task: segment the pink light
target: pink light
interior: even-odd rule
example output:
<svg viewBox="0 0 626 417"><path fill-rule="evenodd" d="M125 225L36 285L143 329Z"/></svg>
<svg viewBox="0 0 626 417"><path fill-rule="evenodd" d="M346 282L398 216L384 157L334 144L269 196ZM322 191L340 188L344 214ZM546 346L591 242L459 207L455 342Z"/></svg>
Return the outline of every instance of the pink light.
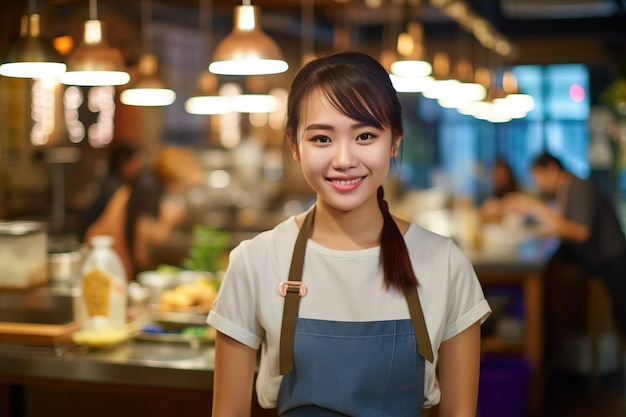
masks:
<svg viewBox="0 0 626 417"><path fill-rule="evenodd" d="M572 100L576 102L582 102L585 98L586 94L584 88L578 84L572 84L569 89L569 95Z"/></svg>

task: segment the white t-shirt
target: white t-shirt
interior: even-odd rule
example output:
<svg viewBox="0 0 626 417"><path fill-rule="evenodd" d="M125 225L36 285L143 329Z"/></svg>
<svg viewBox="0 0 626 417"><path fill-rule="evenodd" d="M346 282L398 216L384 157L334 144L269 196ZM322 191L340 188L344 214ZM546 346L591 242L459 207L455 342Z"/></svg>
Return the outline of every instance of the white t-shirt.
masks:
<svg viewBox="0 0 626 417"><path fill-rule="evenodd" d="M279 373L279 342L284 300L278 291L279 283L287 279L294 245L299 229L294 216L274 228L242 243L230 253L229 266L216 302L208 316L207 322L221 332L254 349L262 345L261 359L256 385L259 404L266 408L274 408L282 377ZM415 273L419 282L418 292L435 357L434 364L426 361L424 395L426 408L439 403L440 393L435 373L439 347L442 342L456 335L477 321L485 319L491 311L469 260L451 240L426 230L411 223L404 236ZM339 321L368 321L408 319L410 315L404 295L396 290L386 290L379 264L380 247L349 251L330 249L308 240L302 280L309 291L300 301L299 317Z"/></svg>

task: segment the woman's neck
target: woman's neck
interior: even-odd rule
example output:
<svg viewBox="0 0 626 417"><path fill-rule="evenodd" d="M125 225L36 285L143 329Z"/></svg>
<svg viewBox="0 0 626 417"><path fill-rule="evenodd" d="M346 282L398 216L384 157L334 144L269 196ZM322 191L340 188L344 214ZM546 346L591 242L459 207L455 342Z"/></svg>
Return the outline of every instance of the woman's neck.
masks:
<svg viewBox="0 0 626 417"><path fill-rule="evenodd" d="M374 204L368 203L354 210L348 211L341 211L320 202L316 203L316 211L311 239L324 247L341 250L358 250L378 246L380 242L380 235L383 223L383 217L377 202L373 200Z"/></svg>

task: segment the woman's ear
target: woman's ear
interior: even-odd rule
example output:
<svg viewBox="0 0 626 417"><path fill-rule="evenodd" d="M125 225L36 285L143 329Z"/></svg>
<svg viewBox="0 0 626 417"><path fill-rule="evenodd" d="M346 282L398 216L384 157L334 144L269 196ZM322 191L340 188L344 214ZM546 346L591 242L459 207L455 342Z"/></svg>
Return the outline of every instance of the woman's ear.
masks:
<svg viewBox="0 0 626 417"><path fill-rule="evenodd" d="M398 156L398 155L400 144L403 138L404 137L400 136L398 137L393 139L391 152L391 156L394 157Z"/></svg>
<svg viewBox="0 0 626 417"><path fill-rule="evenodd" d="M290 133L286 133L286 139L288 144L290 153L291 153L292 157L295 161L300 162L299 150L298 149L296 141L295 141Z"/></svg>

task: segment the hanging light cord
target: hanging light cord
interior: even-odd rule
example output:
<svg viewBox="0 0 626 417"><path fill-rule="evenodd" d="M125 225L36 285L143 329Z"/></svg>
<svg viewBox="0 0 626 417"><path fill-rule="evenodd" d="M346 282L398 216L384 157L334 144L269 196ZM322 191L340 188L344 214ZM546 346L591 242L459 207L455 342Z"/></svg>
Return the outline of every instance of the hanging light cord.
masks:
<svg viewBox="0 0 626 417"><path fill-rule="evenodd" d="M142 35L142 50L146 53L150 53L152 50L151 46L153 39L151 20L152 18L152 4L150 0L142 0L141 5L141 13Z"/></svg>
<svg viewBox="0 0 626 417"><path fill-rule="evenodd" d="M28 5L28 14L31 15L36 13L37 9L36 0L29 0Z"/></svg>
<svg viewBox="0 0 626 417"><path fill-rule="evenodd" d="M301 47L304 55L314 52L314 17L313 0L302 0L301 9L301 21L303 26L302 29Z"/></svg>
<svg viewBox="0 0 626 417"><path fill-rule="evenodd" d="M209 61L210 57L208 51L211 47L212 7L212 0L199 0L199 23L200 41L198 57L201 62L199 66L205 69L205 63Z"/></svg>
<svg viewBox="0 0 626 417"><path fill-rule="evenodd" d="M97 0L90 0L89 3L89 19L92 20L97 20Z"/></svg>

